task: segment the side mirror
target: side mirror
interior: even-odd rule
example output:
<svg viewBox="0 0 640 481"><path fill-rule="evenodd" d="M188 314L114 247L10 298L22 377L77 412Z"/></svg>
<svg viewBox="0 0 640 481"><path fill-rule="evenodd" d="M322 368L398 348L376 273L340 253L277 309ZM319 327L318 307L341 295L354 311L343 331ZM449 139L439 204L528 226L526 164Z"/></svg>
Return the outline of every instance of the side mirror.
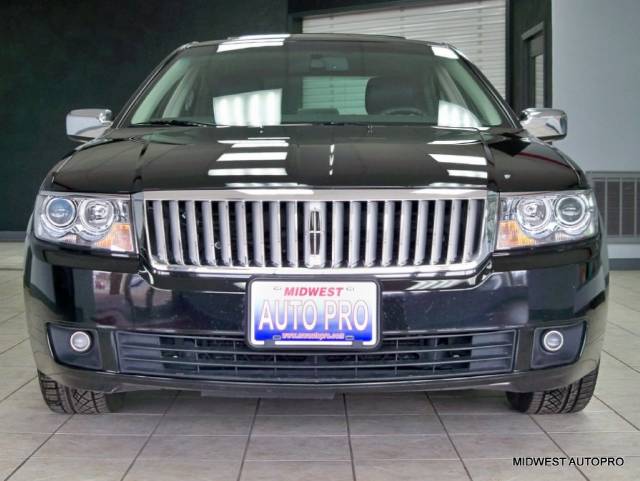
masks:
<svg viewBox="0 0 640 481"><path fill-rule="evenodd" d="M112 124L112 112L107 109L81 109L69 112L66 117L66 132L68 137L72 140L80 142L84 142L101 136Z"/></svg>
<svg viewBox="0 0 640 481"><path fill-rule="evenodd" d="M530 134L542 140L546 141L559 140L567 136L567 117L565 112L557 109L535 108L527 108L521 114L520 119L522 127L526 129Z"/></svg>

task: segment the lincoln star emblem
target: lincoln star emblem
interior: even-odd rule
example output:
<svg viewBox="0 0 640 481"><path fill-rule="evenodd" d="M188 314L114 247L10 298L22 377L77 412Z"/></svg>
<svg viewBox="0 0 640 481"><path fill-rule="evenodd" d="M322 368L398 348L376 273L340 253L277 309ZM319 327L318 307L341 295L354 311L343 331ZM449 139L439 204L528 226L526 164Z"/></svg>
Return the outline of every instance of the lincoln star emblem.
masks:
<svg viewBox="0 0 640 481"><path fill-rule="evenodd" d="M306 229L307 230L306 251L307 255L305 263L307 267L316 268L324 267L325 259L324 247L325 241L324 222L324 206L320 203L310 203L309 211Z"/></svg>
<svg viewBox="0 0 640 481"><path fill-rule="evenodd" d="M309 233L310 255L313 256L318 256L320 253L321 244L323 233L321 225L321 214L319 210L311 210L309 220Z"/></svg>

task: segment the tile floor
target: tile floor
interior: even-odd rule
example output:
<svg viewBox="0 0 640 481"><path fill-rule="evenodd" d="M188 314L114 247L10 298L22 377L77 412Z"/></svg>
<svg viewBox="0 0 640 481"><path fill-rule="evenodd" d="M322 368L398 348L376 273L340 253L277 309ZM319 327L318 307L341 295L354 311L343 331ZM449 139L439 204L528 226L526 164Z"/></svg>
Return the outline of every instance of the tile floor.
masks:
<svg viewBox="0 0 640 481"><path fill-rule="evenodd" d="M20 283L21 245L0 243L0 479L86 481L243 480L370 481L459 480L490 481L523 480L640 480L640 272L613 272L612 277L610 320L596 396L584 413L560 416L526 416L509 411L501 394L478 392L347 396L331 400L213 399L190 393L147 392L127 395L123 413L103 416L64 416L50 413L40 399L25 328ZM625 456L624 467L565 467L528 469L512 466L512 456Z"/></svg>

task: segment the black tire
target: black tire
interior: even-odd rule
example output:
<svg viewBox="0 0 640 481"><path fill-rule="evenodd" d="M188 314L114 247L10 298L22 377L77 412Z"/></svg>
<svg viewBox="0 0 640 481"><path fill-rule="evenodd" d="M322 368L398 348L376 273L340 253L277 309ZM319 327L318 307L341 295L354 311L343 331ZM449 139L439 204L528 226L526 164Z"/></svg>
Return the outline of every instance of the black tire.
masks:
<svg viewBox="0 0 640 481"><path fill-rule="evenodd" d="M597 368L579 380L565 387L544 391L524 393L507 392L506 395L509 402L513 409L524 413L533 414L550 414L573 413L583 410L592 398L595 389L599 368Z"/></svg>
<svg viewBox="0 0 640 481"><path fill-rule="evenodd" d="M111 413L116 411L122 406L123 394L109 394L101 392L71 388L58 383L40 372L38 372L39 384L43 398L49 409L57 413L66 414L96 414Z"/></svg>

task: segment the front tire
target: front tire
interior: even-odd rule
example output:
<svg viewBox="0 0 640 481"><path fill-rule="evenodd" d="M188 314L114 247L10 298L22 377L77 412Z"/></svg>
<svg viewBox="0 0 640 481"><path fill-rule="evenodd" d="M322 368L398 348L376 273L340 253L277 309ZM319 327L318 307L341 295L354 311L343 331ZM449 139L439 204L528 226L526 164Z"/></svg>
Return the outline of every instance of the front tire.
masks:
<svg viewBox="0 0 640 481"><path fill-rule="evenodd" d="M594 393L598 374L599 366L596 369L577 381L565 387L544 391L523 393L509 392L505 393L512 408L523 413L534 414L551 414L572 413L580 411L584 409L591 399Z"/></svg>
<svg viewBox="0 0 640 481"><path fill-rule="evenodd" d="M96 414L111 413L116 411L122 406L123 394L109 394L101 392L71 388L63 385L52 379L40 372L38 372L39 383L42 396L49 409L57 413L66 414Z"/></svg>

